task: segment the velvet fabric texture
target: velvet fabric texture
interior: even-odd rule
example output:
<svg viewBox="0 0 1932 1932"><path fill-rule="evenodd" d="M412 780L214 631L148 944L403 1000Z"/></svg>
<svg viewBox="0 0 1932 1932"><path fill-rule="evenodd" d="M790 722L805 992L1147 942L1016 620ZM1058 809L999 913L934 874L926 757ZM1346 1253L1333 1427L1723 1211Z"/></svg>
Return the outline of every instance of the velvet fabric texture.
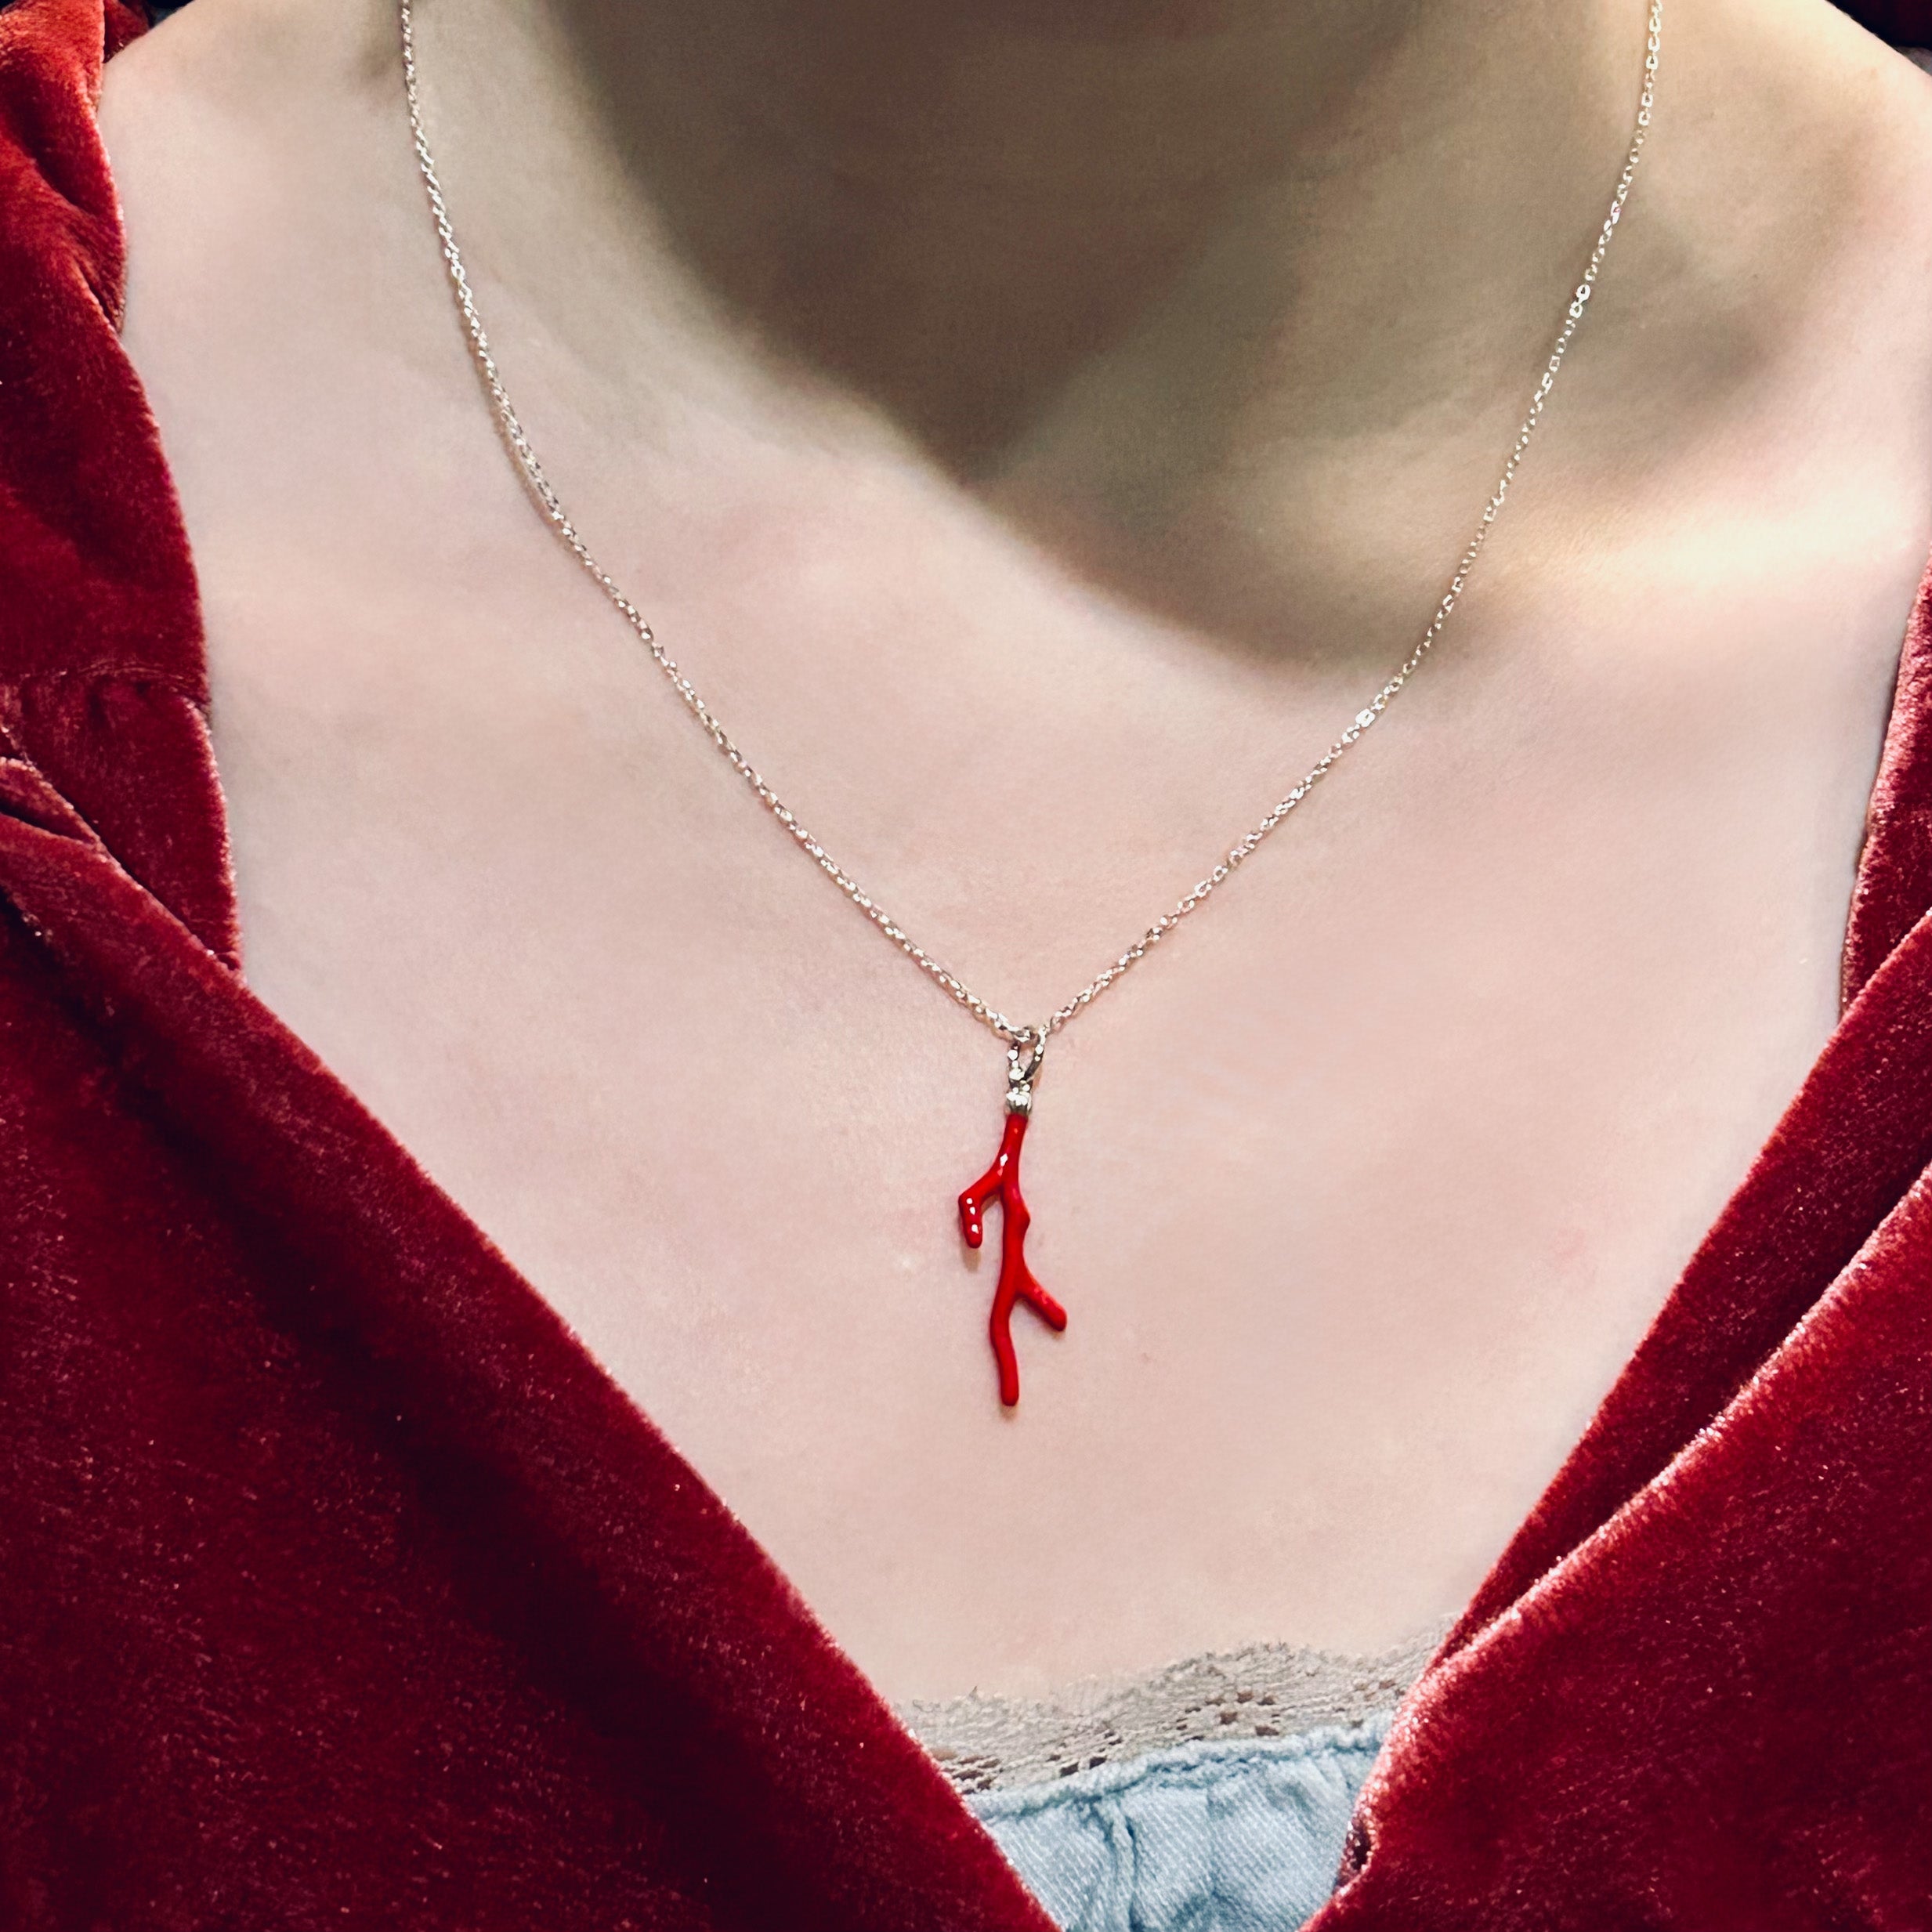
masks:
<svg viewBox="0 0 1932 1932"><path fill-rule="evenodd" d="M1841 0L1842 8L1874 33L1902 47L1932 46L1932 0Z"/></svg>
<svg viewBox="0 0 1932 1932"><path fill-rule="evenodd" d="M21 1932L700 1927L1042 1932L1047 1922L951 1791L720 1503L596 1368L542 1301L241 981L191 559L150 418L116 337L122 240L91 111L103 52L138 24L113 1L19 0L0 13L0 1925ZM1405 1706L1356 1814L1344 1886L1315 1922L1321 1932L1558 1932L1558 1928L1926 1928L1932 1906L1932 577L1910 630L1846 950L1846 1012L1832 1043L1591 1427Z"/></svg>

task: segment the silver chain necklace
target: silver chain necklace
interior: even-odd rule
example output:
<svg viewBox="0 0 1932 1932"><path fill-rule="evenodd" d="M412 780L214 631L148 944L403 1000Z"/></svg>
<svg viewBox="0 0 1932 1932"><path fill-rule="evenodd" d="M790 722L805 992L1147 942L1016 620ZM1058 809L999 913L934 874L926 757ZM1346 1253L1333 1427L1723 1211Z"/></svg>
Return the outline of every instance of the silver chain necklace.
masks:
<svg viewBox="0 0 1932 1932"><path fill-rule="evenodd" d="M1019 1189L1019 1154L1048 1040L1127 973L1210 897L1303 801L1380 716L1429 655L1455 609L1503 505L1590 298L1630 191L1652 121L1663 0L1651 0L1637 118L1624 164L1580 282L1575 288L1499 479L1428 624L1409 653L1327 750L1192 888L1081 989L1037 1024L1018 1024L984 1000L911 936L810 832L740 750L693 683L658 640L640 610L593 555L547 476L502 381L459 248L423 120L411 0L398 0L404 87L413 147L454 295L502 436L539 508L588 576L635 633L693 717L762 804L857 910L955 1001L1008 1046L1007 1127L992 1167L958 1199L961 1230L969 1246L981 1246L985 1208L997 1200L1002 1209L1002 1261L990 1326L1003 1403L1017 1403L1019 1384L1009 1328L1012 1308L1023 1300L1053 1329L1064 1329L1065 1314L1033 1277L1023 1252L1029 1216Z"/></svg>

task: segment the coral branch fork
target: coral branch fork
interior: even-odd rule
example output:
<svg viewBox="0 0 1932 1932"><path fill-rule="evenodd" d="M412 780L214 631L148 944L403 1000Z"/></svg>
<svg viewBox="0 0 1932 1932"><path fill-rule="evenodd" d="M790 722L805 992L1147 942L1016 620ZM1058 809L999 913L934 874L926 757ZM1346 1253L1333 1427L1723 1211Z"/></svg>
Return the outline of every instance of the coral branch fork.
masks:
<svg viewBox="0 0 1932 1932"><path fill-rule="evenodd" d="M1040 1286L1027 1263L1025 1248L1031 1218L1020 1186L1021 1156L1030 1113L1010 1094L1004 1133L997 1152L987 1171L959 1196L961 1229L968 1247L978 1250L982 1244L986 1210L997 1201L1002 1214L1000 1272L990 1319L990 1336L998 1369L1000 1399L1009 1409L1017 1405L1020 1395L1018 1365L1011 1332L1011 1316L1015 1306L1024 1301L1055 1332L1065 1330L1066 1312Z"/></svg>

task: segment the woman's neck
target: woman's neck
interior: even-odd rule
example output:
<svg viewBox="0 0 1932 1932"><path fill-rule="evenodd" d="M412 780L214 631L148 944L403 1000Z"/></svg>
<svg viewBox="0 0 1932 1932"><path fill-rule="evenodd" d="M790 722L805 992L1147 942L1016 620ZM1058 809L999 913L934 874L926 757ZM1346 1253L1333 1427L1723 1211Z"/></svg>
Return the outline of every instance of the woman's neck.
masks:
<svg viewBox="0 0 1932 1932"><path fill-rule="evenodd" d="M1497 366L1519 372L1606 200L1634 106L1644 22L1639 0L1556 7L1540 0L833 0L808 8L773 0L479 0L427 22L432 60L479 99L490 85L570 105L566 137L523 189L560 238L559 195L611 209L639 204L709 288L766 340L880 403L950 467L981 473L1052 462L1054 450L1118 469L1114 422L1160 393L1185 469L1210 460L1243 400L1291 377L1298 411L1322 414L1329 390L1398 421Z"/></svg>

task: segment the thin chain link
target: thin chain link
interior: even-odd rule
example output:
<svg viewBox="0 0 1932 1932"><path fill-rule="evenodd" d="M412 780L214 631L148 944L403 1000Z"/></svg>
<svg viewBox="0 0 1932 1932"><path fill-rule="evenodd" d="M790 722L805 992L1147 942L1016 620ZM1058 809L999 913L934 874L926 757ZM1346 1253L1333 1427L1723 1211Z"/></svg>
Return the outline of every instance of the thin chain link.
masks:
<svg viewBox="0 0 1932 1932"><path fill-rule="evenodd" d="M593 555L542 467L500 375L456 238L422 118L411 0L398 0L403 75L413 146L448 273L473 354L505 440L544 515L589 576L634 631L686 707L729 764L794 840L876 928L977 1020L1009 1044L1025 1044L1055 1033L1111 986L1209 899L1308 797L1406 686L1435 646L1454 611L1504 503L1594 290L1629 196L1651 125L1661 34L1662 0L1651 0L1637 121L1623 169L1581 280L1575 289L1500 476L1428 624L1407 657L1322 756L1191 890L1044 1022L1032 1027L1011 1022L923 947L846 871L771 787L654 635L640 610Z"/></svg>

